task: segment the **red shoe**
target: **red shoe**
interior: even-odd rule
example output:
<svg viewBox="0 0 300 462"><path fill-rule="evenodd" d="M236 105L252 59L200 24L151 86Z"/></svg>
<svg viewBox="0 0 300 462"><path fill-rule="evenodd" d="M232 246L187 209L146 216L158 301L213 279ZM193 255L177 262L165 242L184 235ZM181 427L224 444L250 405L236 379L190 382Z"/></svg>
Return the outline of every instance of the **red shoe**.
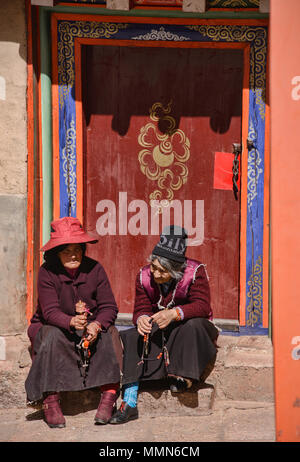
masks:
<svg viewBox="0 0 300 462"><path fill-rule="evenodd" d="M59 396L58 392L47 396L43 401L43 409L45 420L50 428L61 428L65 427L65 420L60 405Z"/></svg>
<svg viewBox="0 0 300 462"><path fill-rule="evenodd" d="M100 403L99 404L96 415L94 420L96 424L107 424L110 419L112 416L115 406L116 401L118 396L117 393L113 393L105 391L101 395Z"/></svg>

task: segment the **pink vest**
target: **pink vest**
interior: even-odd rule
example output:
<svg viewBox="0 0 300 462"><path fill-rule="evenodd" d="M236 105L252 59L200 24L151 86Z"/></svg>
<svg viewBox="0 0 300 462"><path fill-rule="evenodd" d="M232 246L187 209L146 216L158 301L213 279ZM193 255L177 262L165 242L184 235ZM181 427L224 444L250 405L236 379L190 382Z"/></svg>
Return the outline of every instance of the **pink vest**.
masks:
<svg viewBox="0 0 300 462"><path fill-rule="evenodd" d="M174 303L173 306L178 305L183 302L186 302L186 298L190 285L194 282L196 275L197 269L201 266L205 267L205 265L195 260L190 259L186 259L186 266L184 271L184 275L177 285L175 290L175 294L173 298ZM158 302L160 295L159 291L158 286L154 281L153 277L151 277L150 265L147 265L140 270L140 282L143 288L144 288L150 299L152 304L154 304Z"/></svg>

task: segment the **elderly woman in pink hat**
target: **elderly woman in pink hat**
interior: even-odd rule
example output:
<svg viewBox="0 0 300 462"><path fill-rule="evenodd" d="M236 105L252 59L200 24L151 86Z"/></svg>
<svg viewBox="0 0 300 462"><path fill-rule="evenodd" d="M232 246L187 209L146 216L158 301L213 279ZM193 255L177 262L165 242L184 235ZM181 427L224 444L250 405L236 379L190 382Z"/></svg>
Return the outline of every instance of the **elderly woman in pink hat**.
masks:
<svg viewBox="0 0 300 462"><path fill-rule="evenodd" d="M95 418L96 424L106 424L112 416L119 388L122 353L118 332L114 324L118 310L105 270L100 263L86 256L85 252L87 243L96 243L97 239L85 232L77 218L65 217L51 223L51 239L42 249L45 261L40 268L38 276L38 296L37 309L31 320L28 333L32 346L32 365L25 383L28 402L33 404L42 400L45 420L50 427L65 427L65 420L60 405L59 391L77 391L96 387L100 387L101 397Z"/></svg>

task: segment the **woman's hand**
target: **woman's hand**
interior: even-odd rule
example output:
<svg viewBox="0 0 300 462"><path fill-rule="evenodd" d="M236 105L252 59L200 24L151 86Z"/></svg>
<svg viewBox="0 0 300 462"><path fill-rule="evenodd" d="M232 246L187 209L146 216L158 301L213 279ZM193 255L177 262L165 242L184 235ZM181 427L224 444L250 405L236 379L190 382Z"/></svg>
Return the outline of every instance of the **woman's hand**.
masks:
<svg viewBox="0 0 300 462"><path fill-rule="evenodd" d="M162 310L156 313L152 316L153 321L157 324L160 329L164 329L165 328L173 321L177 318L177 313L175 309L169 309L167 310Z"/></svg>
<svg viewBox="0 0 300 462"><path fill-rule="evenodd" d="M99 331L101 331L101 328L100 328L98 323L96 322L92 322L88 324L86 330L86 336L87 340L91 342L91 343L95 341L97 338Z"/></svg>
<svg viewBox="0 0 300 462"><path fill-rule="evenodd" d="M141 316L138 320L137 325L137 329L140 335L150 334L152 327L152 318L148 316Z"/></svg>
<svg viewBox="0 0 300 462"><path fill-rule="evenodd" d="M86 312L82 314L78 314L71 318L70 325L72 327L76 330L83 330L87 325L87 314Z"/></svg>
<svg viewBox="0 0 300 462"><path fill-rule="evenodd" d="M86 312L86 303L80 300L80 301L76 303L75 308L76 315L77 314L82 314Z"/></svg>

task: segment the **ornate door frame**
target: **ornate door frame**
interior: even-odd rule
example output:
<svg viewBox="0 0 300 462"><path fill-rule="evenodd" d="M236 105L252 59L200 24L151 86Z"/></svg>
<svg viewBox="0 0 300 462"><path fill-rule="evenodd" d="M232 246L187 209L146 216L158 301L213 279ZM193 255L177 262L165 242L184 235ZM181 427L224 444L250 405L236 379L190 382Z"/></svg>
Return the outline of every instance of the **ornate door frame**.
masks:
<svg viewBox="0 0 300 462"><path fill-rule="evenodd" d="M240 286L240 325L252 329L263 329L268 327L269 211L269 165L269 154L268 129L269 109L266 103L267 55L267 22L263 20L207 20L174 18L115 17L52 13L52 106L53 128L53 219L70 214L81 219L83 210L82 125L81 92L81 46L88 43L140 46L207 47L224 47L242 48L244 52L244 79L242 129L243 159L241 179Z"/></svg>

